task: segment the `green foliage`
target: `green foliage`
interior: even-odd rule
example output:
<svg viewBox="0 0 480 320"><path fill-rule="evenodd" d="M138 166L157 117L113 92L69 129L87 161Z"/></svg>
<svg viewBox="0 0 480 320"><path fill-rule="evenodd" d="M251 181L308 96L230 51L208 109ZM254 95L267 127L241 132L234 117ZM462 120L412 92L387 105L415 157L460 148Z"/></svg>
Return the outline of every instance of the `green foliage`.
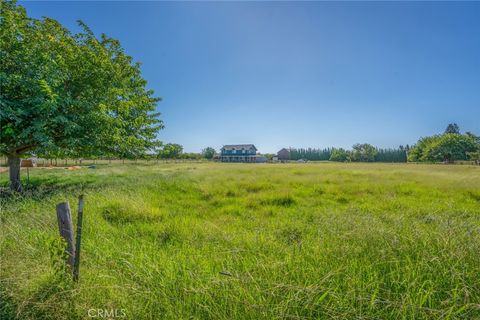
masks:
<svg viewBox="0 0 480 320"><path fill-rule="evenodd" d="M408 161L416 162L423 161L423 155L430 144L431 145L439 136L437 135L435 136L429 136L420 138L416 145L415 145L409 150L408 155Z"/></svg>
<svg viewBox="0 0 480 320"><path fill-rule="evenodd" d="M202 150L202 156L207 159L212 159L214 156L216 152L214 148L210 147L208 147Z"/></svg>
<svg viewBox="0 0 480 320"><path fill-rule="evenodd" d="M400 146L397 148L391 148L387 149L379 148L377 149L377 153L375 156L375 162L396 162L398 163L407 162L407 155L409 148L408 144L406 147Z"/></svg>
<svg viewBox="0 0 480 320"><path fill-rule="evenodd" d="M365 162L371 162L375 161L375 157L377 154L377 149L373 146L369 144L365 143L363 144L355 144L351 153L351 157L352 161Z"/></svg>
<svg viewBox="0 0 480 320"><path fill-rule="evenodd" d="M53 271L53 276L58 280L62 280L62 282L67 282L71 277L71 271L69 266L67 262L69 256L67 250L67 244L65 240L59 236L57 236L50 241L48 247L48 251L50 255L51 266Z"/></svg>
<svg viewBox="0 0 480 320"><path fill-rule="evenodd" d="M456 160L467 160L467 153L477 151L479 146L475 144L475 142L470 136L453 133L448 133L440 136L431 143L425 150L422 156L422 160L431 161L443 161L450 162Z"/></svg>
<svg viewBox="0 0 480 320"><path fill-rule="evenodd" d="M30 171L32 181L42 187L31 194L0 199L2 211L0 227L0 319L44 320L87 319L89 308L126 309L126 319L324 319L480 319L479 301L480 247L480 172L477 167L466 165L451 166L398 164L328 163L247 165L207 163L168 163L141 165L97 165L97 169L72 171L34 168ZM59 238L54 209L60 198L76 203L76 192L81 186L85 195L85 204L80 281L66 288L53 281L48 244L52 238ZM5 185L7 177L0 174L0 185Z"/></svg>
<svg viewBox="0 0 480 320"><path fill-rule="evenodd" d="M460 134L460 130L458 125L455 123L450 123L445 130L444 134Z"/></svg>
<svg viewBox="0 0 480 320"><path fill-rule="evenodd" d="M272 161L274 156L276 156L276 154L268 153L264 153L266 154L262 154L260 155L264 157L268 160L266 161Z"/></svg>
<svg viewBox="0 0 480 320"><path fill-rule="evenodd" d="M474 153L480 150L480 145L475 135L471 134L445 133L445 134L421 138L415 146L409 151L408 160L411 161L424 161L437 162L441 161L450 162L458 160L465 160L469 159L469 154Z"/></svg>
<svg viewBox="0 0 480 320"><path fill-rule="evenodd" d="M475 151L477 152L468 152L467 154L469 158L469 160L478 161L480 161L480 151Z"/></svg>
<svg viewBox="0 0 480 320"><path fill-rule="evenodd" d="M466 132L465 135L466 135L472 139L473 140L474 140L476 144L480 145L480 136L478 136L471 132Z"/></svg>
<svg viewBox="0 0 480 320"><path fill-rule="evenodd" d="M158 153L158 157L164 159L173 159L180 158L181 155L183 151L183 147L181 145L172 143L168 143L164 145L162 149L160 149Z"/></svg>
<svg viewBox="0 0 480 320"><path fill-rule="evenodd" d="M102 156L134 157L157 145L156 134L163 126L155 110L159 98L153 97L153 91L146 89L146 82L141 76L139 63L134 63L132 57L126 55L118 40L103 35L98 39L84 23L78 22L83 31L75 34L61 26L59 22L49 18L40 20L29 18L24 9L13 1L2 1L0 16L0 155L20 155L28 152L43 155L59 155L71 157Z"/></svg>
<svg viewBox="0 0 480 320"><path fill-rule="evenodd" d="M297 148L290 148L289 152L290 156L290 160L297 160L302 159L312 161L326 161L330 159L331 153L331 149L329 148L324 149L306 148L308 149L301 148L295 149Z"/></svg>
<svg viewBox="0 0 480 320"><path fill-rule="evenodd" d="M304 149L296 149L294 148L290 149L290 159L293 160L303 159L311 161L324 161L326 160L340 162L347 162L351 161L364 162L407 162L407 151L409 150L409 146L403 147L384 149L380 148L376 148L368 144L357 144L352 151L341 148L336 148L316 149L312 148Z"/></svg>
<svg viewBox="0 0 480 320"><path fill-rule="evenodd" d="M183 153L183 152L177 157L181 159L192 160L199 160L204 159L203 154L199 153Z"/></svg>
<svg viewBox="0 0 480 320"><path fill-rule="evenodd" d="M330 161L343 162L347 162L351 160L350 152L342 148L333 148L331 152L331 155L329 159Z"/></svg>

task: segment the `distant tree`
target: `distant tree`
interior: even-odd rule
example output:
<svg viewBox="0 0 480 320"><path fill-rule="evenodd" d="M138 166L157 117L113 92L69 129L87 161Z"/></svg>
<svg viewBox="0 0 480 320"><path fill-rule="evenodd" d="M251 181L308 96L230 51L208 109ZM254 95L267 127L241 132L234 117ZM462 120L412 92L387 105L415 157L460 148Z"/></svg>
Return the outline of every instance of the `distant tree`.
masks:
<svg viewBox="0 0 480 320"><path fill-rule="evenodd" d="M55 20L48 18L39 20L28 17L24 8L11 1L1 0L0 5L0 154L8 158L11 190L21 191L20 168L21 157L27 153L60 154L76 157L99 156L103 154L121 156L125 154L138 154L157 146L156 134L163 126L154 110L159 99L153 96L153 91L146 89L146 81L142 78L139 63L134 63L132 57L126 55L118 40L103 35L98 39L84 23L78 22L82 31L76 34L72 33Z"/></svg>
<svg viewBox="0 0 480 320"><path fill-rule="evenodd" d="M168 143L163 146L163 147L159 152L160 159L161 158L168 159L172 159L179 158L183 151L183 147L181 145L172 143Z"/></svg>
<svg viewBox="0 0 480 320"><path fill-rule="evenodd" d="M409 161L433 161L431 162L443 161L449 163L458 160L467 160L470 153L474 153L480 150L480 143L475 135L470 133L466 134L448 133L447 134L437 135L421 138L413 148L409 151L408 158Z"/></svg>
<svg viewBox="0 0 480 320"><path fill-rule="evenodd" d="M452 133L448 133L437 137L427 146L422 155L422 159L426 161L442 161L450 163L456 160L468 160L468 153L474 152L478 151L479 147L473 138L467 135L464 135Z"/></svg>
<svg viewBox="0 0 480 320"><path fill-rule="evenodd" d="M290 148L289 152L290 160L296 160L303 159L313 161L326 161L330 159L331 152L330 148L323 149L309 148L306 149L302 148L297 149L295 148Z"/></svg>
<svg viewBox="0 0 480 320"><path fill-rule="evenodd" d="M350 161L350 152L347 151L342 148L333 148L331 152L331 155L329 159L330 161L345 162Z"/></svg>
<svg viewBox="0 0 480 320"><path fill-rule="evenodd" d="M208 147L204 149L203 148L202 153L203 157L207 159L212 159L214 156L216 152L216 150L215 149L211 147Z"/></svg>
<svg viewBox="0 0 480 320"><path fill-rule="evenodd" d="M445 130L444 134L460 134L460 130L458 125L455 123L450 123Z"/></svg>
<svg viewBox="0 0 480 320"><path fill-rule="evenodd" d="M203 155L199 153L180 153L177 158L193 160L198 160L203 158Z"/></svg>
<svg viewBox="0 0 480 320"><path fill-rule="evenodd" d="M385 149L381 148L377 148L377 153L375 156L375 162L407 162L407 148L402 146L397 147L399 148L391 148Z"/></svg>
<svg viewBox="0 0 480 320"><path fill-rule="evenodd" d="M466 132L465 135L469 136L471 138L475 141L476 144L480 145L480 136L478 136L471 132Z"/></svg>
<svg viewBox="0 0 480 320"><path fill-rule="evenodd" d="M428 147L440 136L436 135L434 136L429 136L420 138L418 142L408 151L408 161L415 162L426 161L423 157L423 155Z"/></svg>
<svg viewBox="0 0 480 320"><path fill-rule="evenodd" d="M480 165L480 151L475 151L477 152L471 152L467 153L469 160L471 160L475 162L475 164L476 164Z"/></svg>
<svg viewBox="0 0 480 320"><path fill-rule="evenodd" d="M375 147L369 144L365 143L363 144L355 144L353 147L352 155L352 159L353 161L366 162L373 162L377 153L377 151Z"/></svg>
<svg viewBox="0 0 480 320"><path fill-rule="evenodd" d="M266 154L262 154L262 156L264 156L268 161L272 161L274 156L276 156L275 154L267 153Z"/></svg>

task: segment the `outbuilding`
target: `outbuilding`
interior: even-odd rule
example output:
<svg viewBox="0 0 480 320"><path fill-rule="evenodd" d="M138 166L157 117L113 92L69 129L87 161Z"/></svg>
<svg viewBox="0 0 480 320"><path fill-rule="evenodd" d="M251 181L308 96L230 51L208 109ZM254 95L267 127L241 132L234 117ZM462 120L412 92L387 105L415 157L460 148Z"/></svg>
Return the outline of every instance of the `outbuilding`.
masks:
<svg viewBox="0 0 480 320"><path fill-rule="evenodd" d="M277 156L279 161L284 162L290 160L290 151L288 149L284 148L281 149L281 150L277 152Z"/></svg>

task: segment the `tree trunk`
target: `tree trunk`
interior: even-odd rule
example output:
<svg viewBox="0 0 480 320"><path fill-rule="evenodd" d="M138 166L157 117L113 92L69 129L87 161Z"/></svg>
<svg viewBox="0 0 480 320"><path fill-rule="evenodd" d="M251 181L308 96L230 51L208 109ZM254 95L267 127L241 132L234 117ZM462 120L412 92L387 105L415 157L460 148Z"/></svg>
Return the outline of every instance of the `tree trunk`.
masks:
<svg viewBox="0 0 480 320"><path fill-rule="evenodd" d="M13 191L21 192L22 191L22 187L20 177L20 175L21 159L19 155L15 154L13 155L9 155L8 158L9 173L10 183L10 189Z"/></svg>

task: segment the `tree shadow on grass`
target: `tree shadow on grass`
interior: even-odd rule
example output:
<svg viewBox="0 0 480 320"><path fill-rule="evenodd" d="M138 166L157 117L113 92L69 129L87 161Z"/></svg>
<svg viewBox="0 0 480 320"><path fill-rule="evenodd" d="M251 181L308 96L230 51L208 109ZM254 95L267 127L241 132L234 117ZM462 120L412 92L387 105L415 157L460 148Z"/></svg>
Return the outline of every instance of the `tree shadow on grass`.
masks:
<svg viewBox="0 0 480 320"><path fill-rule="evenodd" d="M49 177L45 178L39 178L31 179L28 184L24 184L22 192L11 191L7 185L0 186L0 204L6 205L7 204L13 205L28 199L31 200L43 200L48 199L56 195L69 193L80 194L88 190L94 190L105 186L105 184L98 180L93 178L79 180L81 181L70 179L59 179Z"/></svg>

